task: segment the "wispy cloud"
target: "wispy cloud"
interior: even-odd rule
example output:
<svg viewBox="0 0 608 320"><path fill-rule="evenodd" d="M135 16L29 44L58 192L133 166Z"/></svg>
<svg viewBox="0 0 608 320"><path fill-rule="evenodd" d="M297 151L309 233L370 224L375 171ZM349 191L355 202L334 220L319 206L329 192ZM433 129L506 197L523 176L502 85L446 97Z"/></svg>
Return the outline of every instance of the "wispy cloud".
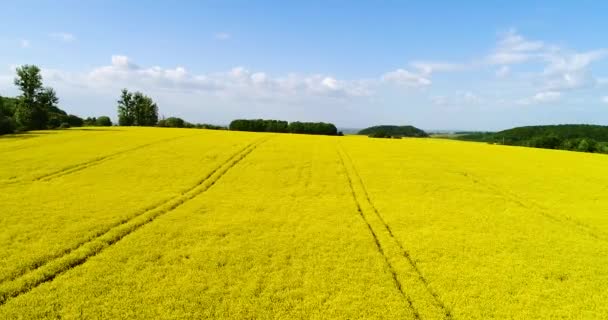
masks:
<svg viewBox="0 0 608 320"><path fill-rule="evenodd" d="M73 34L64 32L57 32L49 34L50 37L64 42L72 42L76 40L76 38Z"/></svg>
<svg viewBox="0 0 608 320"><path fill-rule="evenodd" d="M230 33L224 32L219 32L214 35L215 39L220 40L228 40L232 37Z"/></svg>
<svg viewBox="0 0 608 320"><path fill-rule="evenodd" d="M29 48L31 44L30 45L30 41L26 39L22 39L21 41L20 39L20 46L23 48Z"/></svg>
<svg viewBox="0 0 608 320"><path fill-rule="evenodd" d="M562 97L561 92L557 91L544 91L542 92L537 92L534 96L520 100L518 103L522 105L533 105L538 104L553 103L559 101Z"/></svg>

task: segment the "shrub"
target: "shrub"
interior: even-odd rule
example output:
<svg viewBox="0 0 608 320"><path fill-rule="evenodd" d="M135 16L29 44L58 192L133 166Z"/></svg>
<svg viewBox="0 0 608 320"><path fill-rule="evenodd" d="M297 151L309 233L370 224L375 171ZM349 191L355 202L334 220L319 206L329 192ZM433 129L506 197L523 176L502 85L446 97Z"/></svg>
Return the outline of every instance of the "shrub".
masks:
<svg viewBox="0 0 608 320"><path fill-rule="evenodd" d="M95 120L95 125L100 126L112 126L112 122L110 118L107 116L101 116Z"/></svg>

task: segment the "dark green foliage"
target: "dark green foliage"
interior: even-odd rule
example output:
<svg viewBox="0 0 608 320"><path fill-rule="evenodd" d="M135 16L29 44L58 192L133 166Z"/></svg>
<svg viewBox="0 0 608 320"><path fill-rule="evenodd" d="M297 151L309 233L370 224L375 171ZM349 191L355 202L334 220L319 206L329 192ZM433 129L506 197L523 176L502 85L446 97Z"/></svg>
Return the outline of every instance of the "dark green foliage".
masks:
<svg viewBox="0 0 608 320"><path fill-rule="evenodd" d="M65 124L71 126L80 126L84 123L82 119L74 115L69 115L58 107L59 100L55 91L49 87L43 87L43 83L39 68L34 65L24 65L16 69L16 77L13 83L21 90L21 95L16 98L4 98L0 97L0 134L10 133L16 131L48 129L58 128Z"/></svg>
<svg viewBox="0 0 608 320"><path fill-rule="evenodd" d="M226 127L208 124L199 124L201 123L193 124L188 122L180 118L176 117L171 117L159 120L157 126L160 127L186 128L204 129L217 130L225 130Z"/></svg>
<svg viewBox="0 0 608 320"><path fill-rule="evenodd" d="M337 135L338 133L337 128L332 123L316 122L294 122L288 123L287 121L275 120L253 119L249 120L245 119L238 119L232 121L229 126L229 130L240 131L265 132L292 133L305 134L330 135Z"/></svg>
<svg viewBox="0 0 608 320"><path fill-rule="evenodd" d="M158 108L157 106L150 97L146 96L140 92L131 93L126 89L121 90L121 96L118 102L118 117L120 126L155 126L158 121Z"/></svg>
<svg viewBox="0 0 608 320"><path fill-rule="evenodd" d="M203 129L216 130L226 130L227 128L223 126L219 126L210 124L199 124L201 123L193 124L187 123L188 126L186 127L191 128Z"/></svg>
<svg viewBox="0 0 608 320"><path fill-rule="evenodd" d="M13 117L18 101L19 100L15 98L5 97L1 97L0 95L0 113L8 117Z"/></svg>
<svg viewBox="0 0 608 320"><path fill-rule="evenodd" d="M275 120L253 119L249 120L243 119L238 119L231 122L228 129L235 131L241 131L264 132L282 132L284 133L288 132L288 122L286 121Z"/></svg>
<svg viewBox="0 0 608 320"><path fill-rule="evenodd" d="M292 133L305 134L330 135L337 135L338 133L337 129L334 124L321 122L291 122L288 126L288 132Z"/></svg>
<svg viewBox="0 0 608 320"><path fill-rule="evenodd" d="M170 118L159 120L157 126L162 127L168 127L183 128L187 126L188 125L190 125L182 119L177 117L168 117Z"/></svg>
<svg viewBox="0 0 608 320"><path fill-rule="evenodd" d="M95 117L87 117L87 118L83 120L83 126L112 126L113 124L111 120L108 116L101 116L97 118Z"/></svg>
<svg viewBox="0 0 608 320"><path fill-rule="evenodd" d="M17 124L21 130L39 130L47 128L48 117L48 113L42 106L37 103L28 104L27 99L21 98L18 103L14 114L14 118Z"/></svg>
<svg viewBox="0 0 608 320"><path fill-rule="evenodd" d="M606 143L608 143L608 126L590 125L577 125L570 124L566 125L558 125L536 126L519 127L493 133L491 132L479 132L466 134L456 137L458 140L477 141L500 144L524 146L553 149L559 149L586 152L606 152Z"/></svg>
<svg viewBox="0 0 608 320"><path fill-rule="evenodd" d="M391 135L384 131L377 131L370 134L369 137L374 138L391 138Z"/></svg>
<svg viewBox="0 0 608 320"><path fill-rule="evenodd" d="M97 118L95 117L88 117L83 120L83 126L97 126Z"/></svg>
<svg viewBox="0 0 608 320"><path fill-rule="evenodd" d="M62 123L61 123L59 127L59 128L63 129L70 128L70 124L66 122Z"/></svg>
<svg viewBox="0 0 608 320"><path fill-rule="evenodd" d="M70 115L67 116L67 120L66 122L72 127L79 127L83 126L84 122L85 121L81 118L75 115L70 114Z"/></svg>
<svg viewBox="0 0 608 320"><path fill-rule="evenodd" d="M384 125L380 125L367 128L359 131L358 134L381 138L388 137L386 138L395 137L428 137L428 134L424 131L415 127L407 125L406 126Z"/></svg>
<svg viewBox="0 0 608 320"><path fill-rule="evenodd" d="M55 105L58 101L54 91L49 88L43 88L42 83L42 78L40 74L40 70L37 66L31 65L24 65L16 69L17 76L13 83L20 89L22 93L18 98L18 102L13 116L19 127L26 130L46 129L48 118L48 108Z"/></svg>
<svg viewBox="0 0 608 320"><path fill-rule="evenodd" d="M110 118L107 116L101 116L96 119L95 124L97 126L112 126L112 122Z"/></svg>
<svg viewBox="0 0 608 320"><path fill-rule="evenodd" d="M0 97L0 135L4 134L13 133L15 128L14 122L13 121L11 117L5 114L4 98Z"/></svg>
<svg viewBox="0 0 608 320"><path fill-rule="evenodd" d="M26 104L31 104L36 101L42 89L42 78L40 73L40 69L34 65L24 65L16 69L17 76L14 81L14 84L21 90L22 94L20 98L24 100Z"/></svg>

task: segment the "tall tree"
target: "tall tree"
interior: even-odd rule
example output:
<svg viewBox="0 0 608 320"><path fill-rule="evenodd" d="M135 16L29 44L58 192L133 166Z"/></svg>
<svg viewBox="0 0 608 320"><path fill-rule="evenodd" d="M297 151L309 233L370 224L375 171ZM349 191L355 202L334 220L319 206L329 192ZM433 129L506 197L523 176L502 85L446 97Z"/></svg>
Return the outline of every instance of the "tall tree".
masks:
<svg viewBox="0 0 608 320"><path fill-rule="evenodd" d="M158 105L149 97L140 92L130 93L127 89L123 89L121 93L121 97L118 103L118 111L119 125L124 126L155 126L158 122Z"/></svg>
<svg viewBox="0 0 608 320"><path fill-rule="evenodd" d="M31 103L36 100L37 95L39 94L43 87L42 82L42 77L40 73L40 69L34 65L24 65L16 68L17 76L14 81L14 83L22 92L21 98L27 102L27 103Z"/></svg>
<svg viewBox="0 0 608 320"><path fill-rule="evenodd" d="M22 92L18 99L17 107L15 111L15 119L20 126L25 129L46 129L49 118L49 113L61 113L57 106L59 100L54 90L50 87L44 88L39 68L34 65L24 65L16 69L17 74L14 83Z"/></svg>
<svg viewBox="0 0 608 320"><path fill-rule="evenodd" d="M133 94L126 89L122 89L120 98L118 101L118 120L120 126L129 126L134 125L135 119L134 115L134 111Z"/></svg>

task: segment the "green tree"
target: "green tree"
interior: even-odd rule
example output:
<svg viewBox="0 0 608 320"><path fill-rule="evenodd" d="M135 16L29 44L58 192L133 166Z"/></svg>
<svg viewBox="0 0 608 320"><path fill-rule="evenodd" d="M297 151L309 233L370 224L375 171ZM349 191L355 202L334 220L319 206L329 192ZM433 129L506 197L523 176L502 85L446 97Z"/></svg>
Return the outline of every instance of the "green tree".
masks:
<svg viewBox="0 0 608 320"><path fill-rule="evenodd" d="M14 83L22 92L21 98L27 103L31 104L35 101L38 95L42 89L42 77L40 73L40 69L34 65L24 65L16 68L17 76L14 81Z"/></svg>
<svg viewBox="0 0 608 320"><path fill-rule="evenodd" d="M119 125L124 126L153 126L157 124L158 120L158 105L149 97L140 92L131 93L126 89L122 89L121 96L118 102L118 111Z"/></svg>
<svg viewBox="0 0 608 320"><path fill-rule="evenodd" d="M100 126L112 126L112 122L110 118L107 116L99 116L95 121L95 125Z"/></svg>
<svg viewBox="0 0 608 320"><path fill-rule="evenodd" d="M4 101L2 97L0 97L0 135L4 134L11 133L14 131L14 124L12 118L7 115L4 114Z"/></svg>
<svg viewBox="0 0 608 320"><path fill-rule="evenodd" d="M181 128L186 127L187 123L182 119L177 117L171 117L158 121L158 126L161 127L172 127Z"/></svg>
<svg viewBox="0 0 608 320"><path fill-rule="evenodd" d="M13 83L20 89L21 94L18 98L17 105L14 116L17 123L24 129L44 129L57 126L57 121L65 120L66 113L57 107L59 100L54 89L47 87L43 87L42 77L40 73L40 69L34 65L24 65L16 69L17 75ZM52 120L49 124L49 119Z"/></svg>
<svg viewBox="0 0 608 320"><path fill-rule="evenodd" d="M133 94L129 92L126 88L121 91L121 96L118 102L118 122L120 126L129 126L134 125L135 117L134 113L135 111L133 99Z"/></svg>
<svg viewBox="0 0 608 320"><path fill-rule="evenodd" d="M53 90L48 88L43 88L42 83L42 78L40 74L40 69L34 65L24 65L16 69L17 75L13 83L19 88L22 93L18 99L17 107L15 111L15 119L19 126L27 130L36 129L46 129L48 118L48 111L44 108L50 105L56 104L58 100Z"/></svg>

